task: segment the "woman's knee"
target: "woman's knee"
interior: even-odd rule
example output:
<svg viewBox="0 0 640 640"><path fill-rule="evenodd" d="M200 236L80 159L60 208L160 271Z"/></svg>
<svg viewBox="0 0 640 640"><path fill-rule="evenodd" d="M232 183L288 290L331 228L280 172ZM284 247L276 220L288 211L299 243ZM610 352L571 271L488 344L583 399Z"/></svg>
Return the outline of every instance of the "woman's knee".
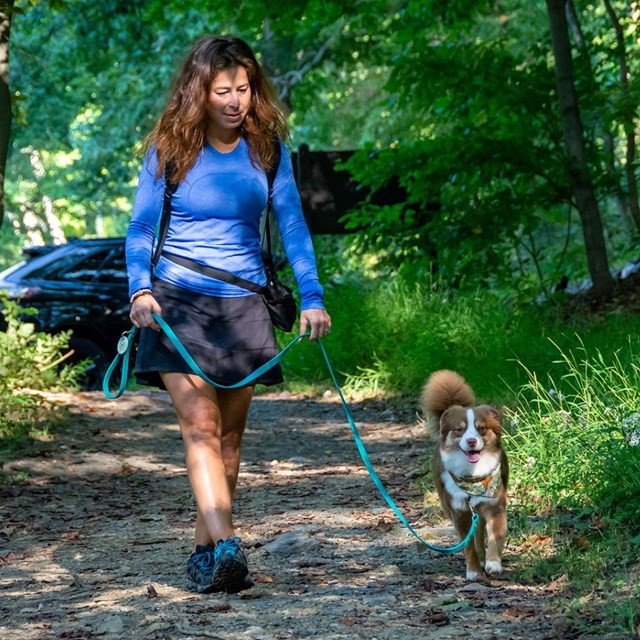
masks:
<svg viewBox="0 0 640 640"><path fill-rule="evenodd" d="M222 433L222 428L221 421L218 415L207 410L199 410L196 408L192 408L188 411L184 412L179 412L179 422L183 439L187 442L192 443L215 444L220 445Z"/></svg>

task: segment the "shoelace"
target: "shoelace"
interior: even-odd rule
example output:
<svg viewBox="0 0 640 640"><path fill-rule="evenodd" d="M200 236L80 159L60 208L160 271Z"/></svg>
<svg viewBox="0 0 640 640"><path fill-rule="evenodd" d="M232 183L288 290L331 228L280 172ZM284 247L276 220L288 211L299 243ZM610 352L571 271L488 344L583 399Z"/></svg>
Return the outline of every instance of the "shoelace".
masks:
<svg viewBox="0 0 640 640"><path fill-rule="evenodd" d="M193 560L197 567L201 570L205 570L209 568L214 565L215 559L215 550L210 550L194 556Z"/></svg>
<svg viewBox="0 0 640 640"><path fill-rule="evenodd" d="M240 537L235 536L222 541L221 539L217 544L214 553L214 559L216 562L223 553L235 553L239 550L239 546L241 542Z"/></svg>

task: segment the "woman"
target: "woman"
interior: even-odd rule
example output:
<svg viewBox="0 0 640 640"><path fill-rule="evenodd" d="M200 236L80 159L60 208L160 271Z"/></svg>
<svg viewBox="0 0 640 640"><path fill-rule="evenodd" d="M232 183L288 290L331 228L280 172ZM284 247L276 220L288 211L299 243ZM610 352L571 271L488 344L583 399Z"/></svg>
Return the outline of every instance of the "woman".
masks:
<svg viewBox="0 0 640 640"><path fill-rule="evenodd" d="M282 143L288 136L286 119L250 46L236 37L207 36L196 43L186 61L162 115L147 141L147 159L141 171L126 243L132 322L142 329L135 370L138 381L168 389L177 415L185 448L187 471L197 507L194 549L187 562L187 574L199 592L237 592L253 586L239 537L234 534L232 504L239 468L241 442L254 389L252 385L232 390L217 389L193 374L152 318L154 312L163 316L204 371L215 382L227 385L238 382L278 353L273 329L263 298L239 287L201 274L161 256L152 274L151 263L155 229L161 212L167 170L171 182L178 185L172 199L171 220L163 251L262 284L266 281L261 255L260 220L267 198L266 172L274 163L274 145L281 144L281 157L273 187L273 203L285 250L294 272L301 296L300 332L310 331L312 340L328 335L332 321L325 310L310 237L303 215L289 157ZM255 381L268 386L282 381L280 367L275 367Z"/></svg>

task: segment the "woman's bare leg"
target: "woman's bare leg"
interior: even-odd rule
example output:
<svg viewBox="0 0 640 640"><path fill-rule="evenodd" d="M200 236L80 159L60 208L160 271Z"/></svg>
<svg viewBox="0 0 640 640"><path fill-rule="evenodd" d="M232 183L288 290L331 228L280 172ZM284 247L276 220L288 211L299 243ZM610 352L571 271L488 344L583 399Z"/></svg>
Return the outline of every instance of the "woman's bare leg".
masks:
<svg viewBox="0 0 640 640"><path fill-rule="evenodd" d="M171 397L179 422L185 448L187 471L198 509L194 545L206 544L233 536L232 501L237 481L240 457L240 446L254 387L247 387L236 390L219 390L209 385L196 376L178 373L162 373L163 381Z"/></svg>

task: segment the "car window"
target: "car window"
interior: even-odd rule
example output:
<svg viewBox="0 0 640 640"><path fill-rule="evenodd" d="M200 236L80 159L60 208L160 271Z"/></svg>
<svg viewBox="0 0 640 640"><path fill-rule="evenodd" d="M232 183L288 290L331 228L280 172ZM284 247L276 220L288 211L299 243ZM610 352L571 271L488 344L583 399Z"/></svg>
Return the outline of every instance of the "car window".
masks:
<svg viewBox="0 0 640 640"><path fill-rule="evenodd" d="M102 282L118 282L127 281L126 261L125 256L124 246L113 248L106 257L103 263L96 272L96 279Z"/></svg>
<svg viewBox="0 0 640 640"><path fill-rule="evenodd" d="M77 246L61 255L55 256L55 260L30 273L28 277L48 280L63 280L69 282L119 282L126 281L126 266L124 252L124 244L123 246L102 248Z"/></svg>
<svg viewBox="0 0 640 640"><path fill-rule="evenodd" d="M68 281L77 281L88 282L92 281L111 282L126 279L126 267L124 255L124 250L119 248L114 248L95 252L89 255L64 271L59 273Z"/></svg>

